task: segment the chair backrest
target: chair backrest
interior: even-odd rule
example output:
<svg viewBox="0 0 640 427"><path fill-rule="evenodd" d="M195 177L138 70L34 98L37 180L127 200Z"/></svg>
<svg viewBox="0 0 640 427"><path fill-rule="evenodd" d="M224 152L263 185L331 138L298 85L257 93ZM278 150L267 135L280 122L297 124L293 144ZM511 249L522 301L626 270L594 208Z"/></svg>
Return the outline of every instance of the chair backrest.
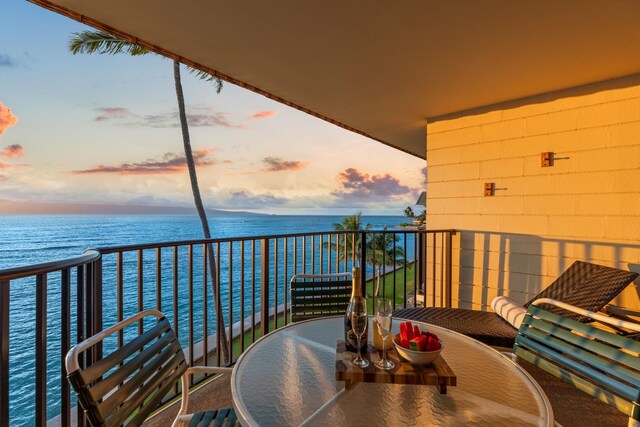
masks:
<svg viewBox="0 0 640 427"><path fill-rule="evenodd" d="M156 409L163 403L163 399L187 368L182 349L170 324L161 312L154 310L146 310L120 322L72 348L67 355L66 362L68 378L91 425L98 426L118 426L124 424L128 426L138 426ZM79 354L128 326L149 316L157 318L154 326L89 366L81 367L79 363Z"/></svg>
<svg viewBox="0 0 640 427"><path fill-rule="evenodd" d="M634 420L640 419L640 342L552 313L540 307L541 305L559 307L604 323L640 331L640 325L611 318L576 308L551 299L540 299L530 305L524 320L518 332L513 350L515 355L537 366L621 411Z"/></svg>
<svg viewBox="0 0 640 427"><path fill-rule="evenodd" d="M638 273L594 264L581 261L576 261L550 285L524 305L527 307L534 301L541 299L548 298L563 302L592 312L598 312L634 280L638 277ZM582 322L590 322L589 318L580 314L565 310L555 306L544 306L547 310L559 315Z"/></svg>
<svg viewBox="0 0 640 427"><path fill-rule="evenodd" d="M292 322L300 321L318 317L338 315L345 313L350 299L352 286L351 277L351 273L337 273L333 274L300 274L293 276L290 283L291 301L290 305L291 317Z"/></svg>

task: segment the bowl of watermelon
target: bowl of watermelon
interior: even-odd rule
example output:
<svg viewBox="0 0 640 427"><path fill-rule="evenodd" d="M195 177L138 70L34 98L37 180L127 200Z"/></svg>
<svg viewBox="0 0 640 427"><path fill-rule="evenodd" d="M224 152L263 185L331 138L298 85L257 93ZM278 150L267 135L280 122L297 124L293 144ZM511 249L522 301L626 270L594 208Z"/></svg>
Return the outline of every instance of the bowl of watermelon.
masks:
<svg viewBox="0 0 640 427"><path fill-rule="evenodd" d="M399 324L401 332L393 336L393 342L397 352L403 358L413 364L420 365L425 365L433 363L439 356L444 347L444 343L433 332L423 331L416 325L412 325L411 322L403 322Z"/></svg>

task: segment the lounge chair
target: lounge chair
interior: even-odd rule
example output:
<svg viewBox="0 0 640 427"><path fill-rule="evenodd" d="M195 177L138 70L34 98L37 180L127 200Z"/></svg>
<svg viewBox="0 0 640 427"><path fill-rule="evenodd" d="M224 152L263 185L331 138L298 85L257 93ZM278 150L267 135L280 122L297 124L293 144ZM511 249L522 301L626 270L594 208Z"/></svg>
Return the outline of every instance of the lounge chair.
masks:
<svg viewBox="0 0 640 427"><path fill-rule="evenodd" d="M167 393L173 388L178 379L182 378L182 398L180 410L172 426L185 425L203 427L214 425L231 427L237 425L236 415L232 408L227 408L191 414L186 414L189 397L189 376L193 374L211 374L232 373L232 368L200 366L188 367L184 357L184 353L170 324L163 314L156 310L145 310L120 322L109 328L81 342L68 352L65 363L69 380L90 425L95 426L139 426L154 411L164 404ZM134 337L112 352L89 366L83 367L78 359L83 353L128 326L149 317L155 319L156 323L146 331Z"/></svg>
<svg viewBox="0 0 640 427"><path fill-rule="evenodd" d="M325 316L344 315L350 299L352 283L351 280L351 273L345 273L321 274L298 274L293 276L290 283L291 301L291 321L294 322Z"/></svg>
<svg viewBox="0 0 640 427"><path fill-rule="evenodd" d="M593 312L598 312L637 277L638 273L613 268L580 261L576 261L549 286L524 305L525 309L534 301L541 298L551 298ZM453 330L466 335L493 346L506 347L512 347L518 330L494 312L455 308L431 307L433 308L407 308L394 311L394 316L401 318L422 321ZM591 321L587 317L567 311L558 307L548 307L549 311L585 323Z"/></svg>

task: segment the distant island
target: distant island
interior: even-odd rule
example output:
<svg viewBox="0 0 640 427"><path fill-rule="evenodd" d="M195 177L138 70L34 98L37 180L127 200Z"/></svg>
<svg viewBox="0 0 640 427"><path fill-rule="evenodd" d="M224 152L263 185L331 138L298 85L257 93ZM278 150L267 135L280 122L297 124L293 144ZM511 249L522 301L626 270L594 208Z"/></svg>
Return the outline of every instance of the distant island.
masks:
<svg viewBox="0 0 640 427"><path fill-rule="evenodd" d="M68 215L85 214L89 215L104 214L118 215L145 214L168 215L195 215L196 211L194 207L138 205L94 204L70 203L38 202L28 202L4 200L0 199L0 215L56 214ZM258 215L263 216L264 214L242 211L229 211L213 209L207 209L207 214L214 216Z"/></svg>

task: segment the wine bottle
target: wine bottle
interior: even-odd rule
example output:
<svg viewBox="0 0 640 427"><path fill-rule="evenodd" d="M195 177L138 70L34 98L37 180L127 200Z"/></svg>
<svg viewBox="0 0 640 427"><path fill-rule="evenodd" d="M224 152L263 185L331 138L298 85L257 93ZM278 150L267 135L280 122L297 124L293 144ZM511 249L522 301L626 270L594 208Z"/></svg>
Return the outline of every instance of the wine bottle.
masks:
<svg viewBox="0 0 640 427"><path fill-rule="evenodd" d="M345 341L346 349L351 352L357 352L357 337L352 328L352 322L351 315L353 308L353 300L357 297L362 297L360 278L360 268L355 266L352 270L352 289L351 298L345 314ZM361 349L366 351L368 343L368 327L361 338Z"/></svg>

